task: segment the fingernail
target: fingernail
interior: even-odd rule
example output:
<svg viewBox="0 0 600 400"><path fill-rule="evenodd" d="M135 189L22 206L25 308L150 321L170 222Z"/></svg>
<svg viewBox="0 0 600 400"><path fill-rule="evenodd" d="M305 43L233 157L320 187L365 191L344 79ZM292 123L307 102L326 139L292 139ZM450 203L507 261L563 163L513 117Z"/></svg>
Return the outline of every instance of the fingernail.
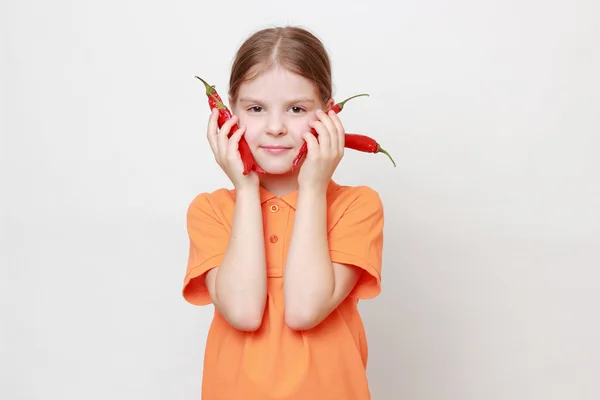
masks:
<svg viewBox="0 0 600 400"><path fill-rule="evenodd" d="M321 114L324 112L320 109L318 109L317 112L317 114Z"/></svg>

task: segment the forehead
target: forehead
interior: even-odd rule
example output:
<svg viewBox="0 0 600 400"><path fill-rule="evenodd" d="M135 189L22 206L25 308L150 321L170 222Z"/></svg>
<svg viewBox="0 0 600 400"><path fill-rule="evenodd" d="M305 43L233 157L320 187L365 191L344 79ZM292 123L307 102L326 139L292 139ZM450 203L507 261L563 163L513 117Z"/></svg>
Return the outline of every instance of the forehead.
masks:
<svg viewBox="0 0 600 400"><path fill-rule="evenodd" d="M255 99L276 100L278 99L283 100L291 98L306 97L318 99L318 92L316 86L313 82L306 78L277 65L276 65L250 80L240 85L238 98L250 97Z"/></svg>

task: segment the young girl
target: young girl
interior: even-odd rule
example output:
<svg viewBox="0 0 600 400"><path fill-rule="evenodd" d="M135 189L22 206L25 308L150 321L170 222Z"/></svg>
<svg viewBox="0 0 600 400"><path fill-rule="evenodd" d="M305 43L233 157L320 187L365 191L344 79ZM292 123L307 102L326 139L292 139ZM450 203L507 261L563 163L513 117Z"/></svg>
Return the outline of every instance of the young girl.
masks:
<svg viewBox="0 0 600 400"><path fill-rule="evenodd" d="M344 153L344 127L336 114L322 112L333 106L330 60L320 40L306 30L295 27L265 29L255 33L242 44L232 67L228 102L234 117L218 130L216 111L209 116L207 138L217 162L235 187L200 194L192 201L187 215L190 250L183 290L184 299L195 305L214 304L215 312L207 337L202 384L202 400L365 400L371 397L366 375L367 345L364 328L357 309L357 300L372 298L380 293L384 216L379 195L367 186L352 187L336 184L332 176ZM243 134L257 163L266 173L244 175L237 144ZM299 168L292 171L292 162L305 141L309 149ZM236 121L241 128L228 140L229 129ZM309 132L312 127L318 134L318 140Z"/></svg>

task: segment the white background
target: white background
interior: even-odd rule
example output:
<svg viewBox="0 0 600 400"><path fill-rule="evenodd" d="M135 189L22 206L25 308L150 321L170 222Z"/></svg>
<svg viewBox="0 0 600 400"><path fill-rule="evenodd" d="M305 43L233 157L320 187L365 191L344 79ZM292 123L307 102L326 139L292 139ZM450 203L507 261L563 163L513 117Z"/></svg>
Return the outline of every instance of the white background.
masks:
<svg viewBox="0 0 600 400"><path fill-rule="evenodd" d="M370 134L392 153L399 166L395 169L386 157L348 151L334 178L339 184L368 184L380 192L386 211L383 294L361 305L370 345L369 375L374 400L597 400L600 396L600 160L600 4L595 1L425 1L301 2L101 1L51 1L3 1L0 10L1 47L0 238L0 399L41 399L199 399L204 343L213 308L190 306L180 297L188 250L185 221L187 206L197 193L231 185L214 162L204 135L209 110L201 83L192 77L198 73L226 94L230 66L236 49L252 31L272 25L298 24L312 30L325 42L333 61L336 100L364 91L372 96L351 101L340 115L348 131Z"/></svg>

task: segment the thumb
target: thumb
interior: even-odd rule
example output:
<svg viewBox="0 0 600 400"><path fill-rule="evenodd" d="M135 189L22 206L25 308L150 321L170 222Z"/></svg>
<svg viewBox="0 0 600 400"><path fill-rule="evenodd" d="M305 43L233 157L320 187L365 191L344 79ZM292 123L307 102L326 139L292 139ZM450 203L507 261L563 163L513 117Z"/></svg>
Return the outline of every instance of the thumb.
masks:
<svg viewBox="0 0 600 400"><path fill-rule="evenodd" d="M245 126L241 126L232 134L229 140L229 150L237 150L240 141L242 137L246 130Z"/></svg>
<svg viewBox="0 0 600 400"><path fill-rule="evenodd" d="M303 138L307 145L308 154L309 153L313 153L313 154L318 151L318 142L316 137L310 132L304 132L301 137Z"/></svg>
<svg viewBox="0 0 600 400"><path fill-rule="evenodd" d="M239 126L237 130L235 132L231 137L230 140L232 140L236 142L239 142L241 138L246 131L246 127L243 125L241 126Z"/></svg>

